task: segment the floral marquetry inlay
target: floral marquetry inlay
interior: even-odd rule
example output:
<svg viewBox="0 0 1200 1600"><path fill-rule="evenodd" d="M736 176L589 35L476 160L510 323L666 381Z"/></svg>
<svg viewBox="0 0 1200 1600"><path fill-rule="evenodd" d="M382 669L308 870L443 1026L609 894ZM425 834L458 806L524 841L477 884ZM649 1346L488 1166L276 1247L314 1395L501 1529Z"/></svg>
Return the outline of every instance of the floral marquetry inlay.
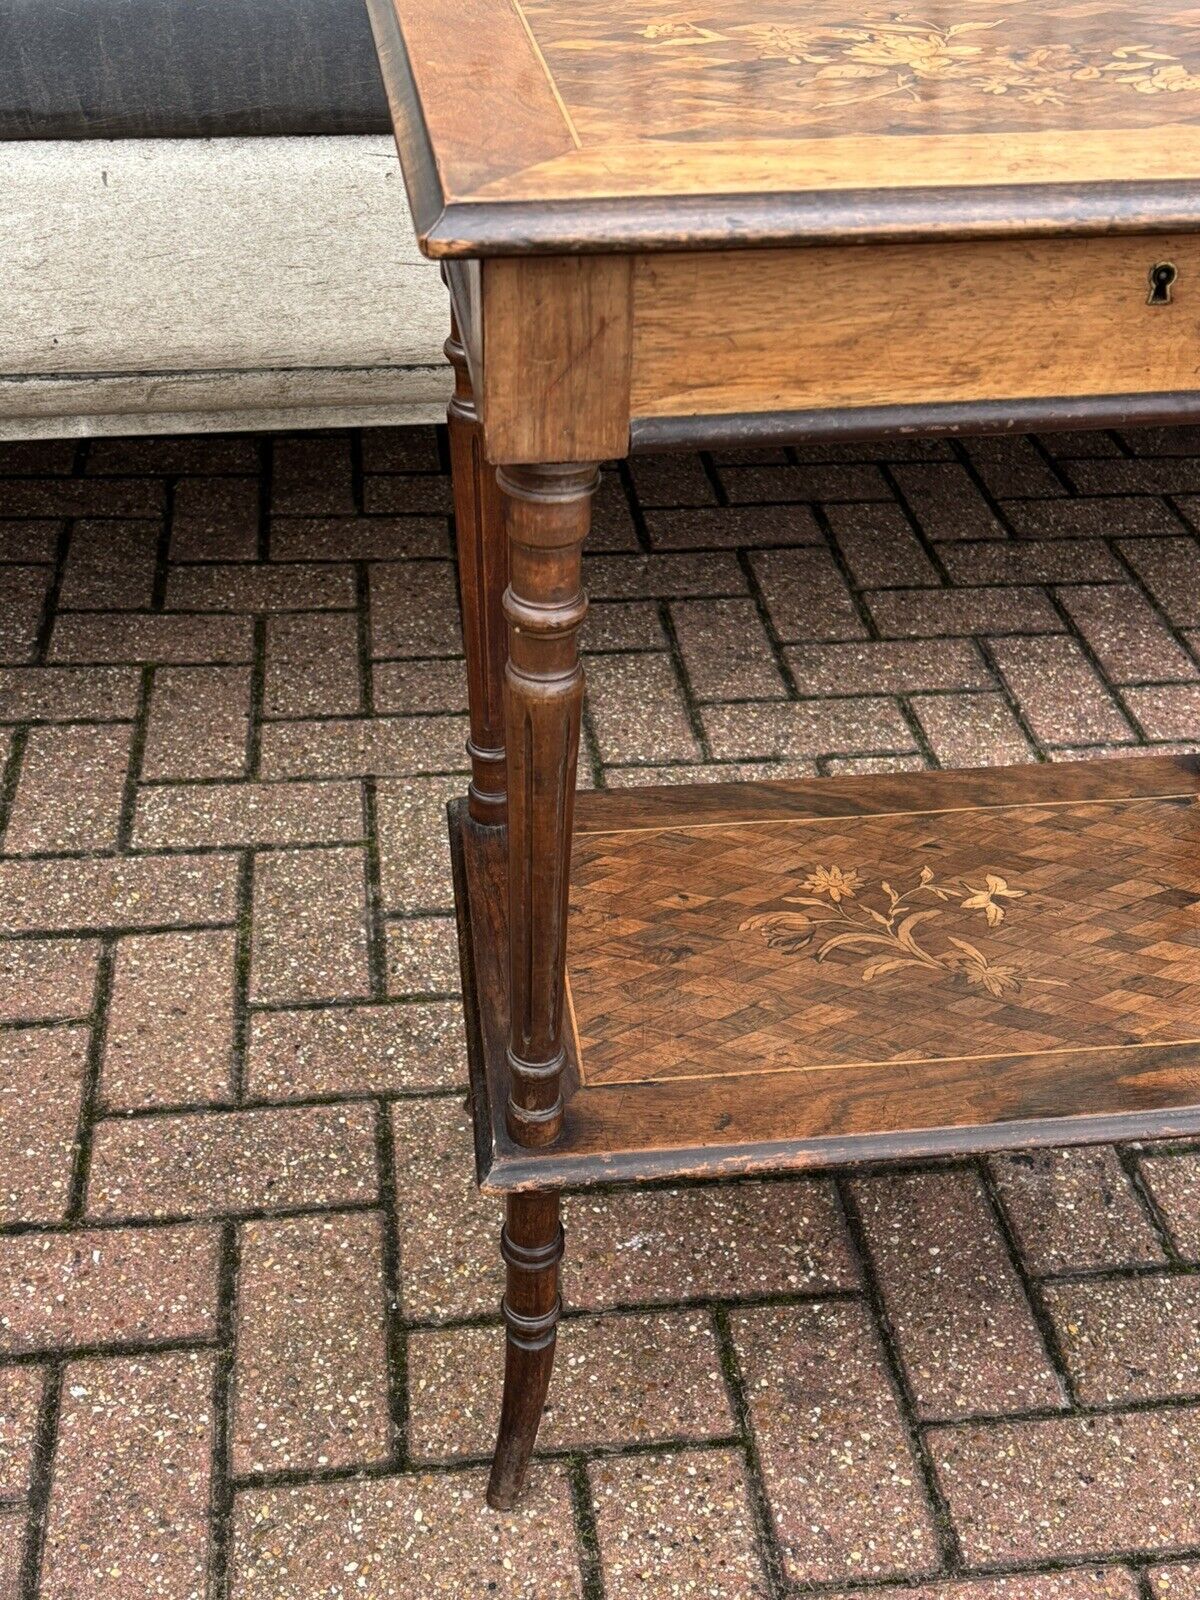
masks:
<svg viewBox="0 0 1200 1600"><path fill-rule="evenodd" d="M969 1056L980 1061L1087 1049L1135 1050L1200 1035L1200 870L1197 866L1195 801L1164 799L816 818L578 837L575 845L568 964L576 1054L585 1084L848 1067Z"/></svg>
<svg viewBox="0 0 1200 1600"><path fill-rule="evenodd" d="M819 963L838 951L867 958L860 972L864 982L914 968L943 973L966 987L978 987L997 999L1020 992L1023 977L1013 965L994 962L974 942L928 925L941 921L945 904L982 914L989 928L997 927L1006 915L1002 901L1024 897L1026 890L1010 886L1004 877L988 872L980 888L965 882L940 883L931 867L922 867L913 883L901 893L885 879L870 885L856 869L818 867L802 886L807 893L783 896L784 905L805 909L773 911L752 916L740 924L741 932L759 932L772 948L813 955ZM928 936L940 933L945 945L940 950L931 947Z"/></svg>
<svg viewBox="0 0 1200 1600"><path fill-rule="evenodd" d="M688 248L961 237L1131 231L1131 223L1194 234L1200 182L1200 3L1164 0L752 0L474 0L464 9L460 0L367 0L385 35L394 11L402 34L389 82L393 101L421 111L400 147L420 155L419 224L432 255L508 255L517 244L549 253L674 253ZM1144 393L1135 376L1115 393Z"/></svg>
<svg viewBox="0 0 1200 1600"><path fill-rule="evenodd" d="M636 106L644 131L671 138L745 136L759 108L762 133L778 137L787 122L794 137L853 132L966 132L990 129L1111 128L1200 120L1200 8L1029 0L957 0L952 4L850 8L841 0L688 6L647 0L639 4L584 0L567 10L553 0L524 0L524 7L558 86L581 128L601 138L615 134L604 105L611 105L615 64L626 79L618 103Z"/></svg>

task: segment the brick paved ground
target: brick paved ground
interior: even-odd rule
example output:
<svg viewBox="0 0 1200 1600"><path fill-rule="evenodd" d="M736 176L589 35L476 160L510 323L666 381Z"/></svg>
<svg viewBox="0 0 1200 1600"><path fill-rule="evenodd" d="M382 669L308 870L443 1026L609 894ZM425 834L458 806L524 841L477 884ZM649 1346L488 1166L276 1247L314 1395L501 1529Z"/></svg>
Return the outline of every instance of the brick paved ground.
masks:
<svg viewBox="0 0 1200 1600"><path fill-rule="evenodd" d="M444 464L434 432L0 446L0 828L0 1600L311 1600L358 1596L733 1597L901 1592L933 1600L1183 1600L1200 1595L1200 1159L1197 1147L1098 1149L796 1181L665 1188L569 1200L568 1316L532 1494L517 1517L480 1507L498 1378L496 1215L471 1189L441 804L462 785L463 701ZM815 772L1018 761L1195 739L1200 718L1200 433L1160 433L642 461L605 475L593 545L584 782L616 784L740 772Z"/></svg>

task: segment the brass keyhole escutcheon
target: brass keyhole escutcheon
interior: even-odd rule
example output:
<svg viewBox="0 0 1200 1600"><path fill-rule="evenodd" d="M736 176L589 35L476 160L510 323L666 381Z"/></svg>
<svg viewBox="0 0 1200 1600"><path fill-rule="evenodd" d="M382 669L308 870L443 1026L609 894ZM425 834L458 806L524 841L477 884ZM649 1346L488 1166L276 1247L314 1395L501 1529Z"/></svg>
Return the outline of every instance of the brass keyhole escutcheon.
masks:
<svg viewBox="0 0 1200 1600"><path fill-rule="evenodd" d="M1172 290L1178 276L1177 267L1171 262L1161 262L1152 266L1148 273L1150 289L1147 300L1148 305L1165 305L1172 303Z"/></svg>

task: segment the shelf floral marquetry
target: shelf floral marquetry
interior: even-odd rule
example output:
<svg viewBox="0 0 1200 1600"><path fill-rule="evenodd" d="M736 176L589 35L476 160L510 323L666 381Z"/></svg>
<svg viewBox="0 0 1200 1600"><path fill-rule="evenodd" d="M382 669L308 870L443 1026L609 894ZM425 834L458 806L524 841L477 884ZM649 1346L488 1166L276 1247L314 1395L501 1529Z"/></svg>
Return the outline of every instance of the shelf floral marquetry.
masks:
<svg viewBox="0 0 1200 1600"><path fill-rule="evenodd" d="M576 841L568 973L581 1082L591 1086L673 1078L828 1071L958 1057L965 1052L980 1060L1147 1048L1200 1037L1200 874L1191 853L1200 825L1200 808L1190 796L1026 807L968 807L929 814L750 822L611 835L583 834Z"/></svg>
<svg viewBox="0 0 1200 1600"><path fill-rule="evenodd" d="M938 952L929 946L926 924L940 920L939 908L921 907L922 896L957 904L961 910L978 909L984 913L989 927L995 927L1006 916L1001 900L1025 896L1027 890L1010 887L1003 877L987 872L983 887L976 889L961 879L957 884L939 883L932 867L922 866L914 883L900 893L884 878L872 886L856 870L819 867L800 887L809 892L782 897L789 909L759 914L738 925L741 932L759 931L773 949L810 953L820 963L839 950L868 957L860 972L864 983L913 968L955 979L968 986L978 986L997 999L1019 993L1023 983L1015 967L991 960L976 944L947 932L947 947ZM865 891L875 887L880 904L871 905Z"/></svg>

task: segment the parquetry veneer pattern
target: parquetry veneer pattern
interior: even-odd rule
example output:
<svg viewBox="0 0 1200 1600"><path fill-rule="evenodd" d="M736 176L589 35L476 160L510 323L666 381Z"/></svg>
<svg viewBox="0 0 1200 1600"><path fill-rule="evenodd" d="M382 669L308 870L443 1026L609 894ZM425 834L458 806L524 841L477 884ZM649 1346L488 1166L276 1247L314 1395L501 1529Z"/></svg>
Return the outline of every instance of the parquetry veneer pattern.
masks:
<svg viewBox="0 0 1200 1600"><path fill-rule="evenodd" d="M581 1082L590 1086L666 1078L747 1076L756 1072L811 1071L962 1056L965 1031L975 1058L1200 1041L1200 808L1189 791L1180 798L1094 801L823 821L706 824L690 829L585 835L576 840L568 969Z"/></svg>

